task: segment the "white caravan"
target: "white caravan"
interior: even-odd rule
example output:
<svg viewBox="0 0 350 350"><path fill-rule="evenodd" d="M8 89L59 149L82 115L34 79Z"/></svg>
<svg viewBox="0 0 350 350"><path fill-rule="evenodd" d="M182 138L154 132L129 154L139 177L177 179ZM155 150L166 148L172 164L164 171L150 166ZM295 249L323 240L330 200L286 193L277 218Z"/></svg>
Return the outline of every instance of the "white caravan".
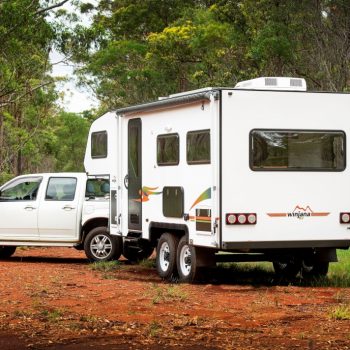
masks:
<svg viewBox="0 0 350 350"><path fill-rule="evenodd" d="M305 276L326 275L330 261L336 261L336 249L347 249L350 244L350 173L347 160L346 138L350 133L350 94L306 92L305 80L294 78L260 78L240 83L234 88L209 88L172 95L154 102L118 109L99 118L91 126L85 157L85 167L88 174L109 175L111 182L110 233L124 237L124 255L132 261L147 257L157 248L157 269L160 276L167 279L178 274L180 281L192 282L202 267L213 265L217 261L267 260L273 262L276 272L288 276L295 276L299 271Z"/></svg>

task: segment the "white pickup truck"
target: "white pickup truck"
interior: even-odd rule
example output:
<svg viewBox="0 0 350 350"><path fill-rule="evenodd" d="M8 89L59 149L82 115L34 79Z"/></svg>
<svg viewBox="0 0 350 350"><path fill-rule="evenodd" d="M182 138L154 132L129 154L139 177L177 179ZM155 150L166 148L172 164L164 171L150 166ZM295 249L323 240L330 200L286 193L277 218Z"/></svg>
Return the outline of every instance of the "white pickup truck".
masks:
<svg viewBox="0 0 350 350"><path fill-rule="evenodd" d="M0 258L9 258L15 251L17 246L45 246L50 247L55 246L74 247L78 249L84 249L86 255L90 261L96 261L118 259L122 252L122 242L120 237L110 236L108 230L109 202L109 179L105 177L89 177L84 173L43 173L19 176L9 181L0 187Z"/></svg>

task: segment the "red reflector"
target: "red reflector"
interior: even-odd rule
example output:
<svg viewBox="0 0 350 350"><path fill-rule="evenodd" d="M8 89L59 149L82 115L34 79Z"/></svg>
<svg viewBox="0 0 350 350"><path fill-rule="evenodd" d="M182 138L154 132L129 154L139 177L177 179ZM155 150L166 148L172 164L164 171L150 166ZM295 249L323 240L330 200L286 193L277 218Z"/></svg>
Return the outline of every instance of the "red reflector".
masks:
<svg viewBox="0 0 350 350"><path fill-rule="evenodd" d="M257 214L255 213L227 213L226 216L226 224L229 225L253 225L257 223Z"/></svg>
<svg viewBox="0 0 350 350"><path fill-rule="evenodd" d="M340 223L346 224L350 223L350 212L344 212L340 213Z"/></svg>
<svg viewBox="0 0 350 350"><path fill-rule="evenodd" d="M247 218L250 225L251 224L255 224L256 222L256 214L249 214Z"/></svg>
<svg viewBox="0 0 350 350"><path fill-rule="evenodd" d="M232 214L227 214L226 219L227 224L235 224L237 219L236 220L236 215Z"/></svg>
<svg viewBox="0 0 350 350"><path fill-rule="evenodd" d="M238 218L238 222L241 224L245 224L247 220L246 215L244 214L239 214Z"/></svg>

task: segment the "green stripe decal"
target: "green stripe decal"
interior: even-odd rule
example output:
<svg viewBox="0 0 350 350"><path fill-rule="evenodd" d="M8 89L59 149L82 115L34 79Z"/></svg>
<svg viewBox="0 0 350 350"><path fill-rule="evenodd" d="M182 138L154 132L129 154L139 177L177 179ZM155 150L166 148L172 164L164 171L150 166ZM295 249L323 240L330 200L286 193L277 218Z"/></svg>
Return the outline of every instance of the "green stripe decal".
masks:
<svg viewBox="0 0 350 350"><path fill-rule="evenodd" d="M211 187L210 187L204 191L196 200L191 207L190 210L196 205L202 201L206 200L211 198Z"/></svg>

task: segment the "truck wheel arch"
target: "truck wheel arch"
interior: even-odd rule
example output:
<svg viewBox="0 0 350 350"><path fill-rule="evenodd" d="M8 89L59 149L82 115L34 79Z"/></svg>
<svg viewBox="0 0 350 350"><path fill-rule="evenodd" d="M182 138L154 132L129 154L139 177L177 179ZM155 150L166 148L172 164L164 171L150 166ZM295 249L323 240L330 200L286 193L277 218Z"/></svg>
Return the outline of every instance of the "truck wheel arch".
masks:
<svg viewBox="0 0 350 350"><path fill-rule="evenodd" d="M101 217L97 218L93 218L85 222L83 226L82 227L81 234L82 232L81 243L83 244L84 241L86 237L89 232L97 227L105 226L108 230L109 224L109 222L107 217Z"/></svg>

